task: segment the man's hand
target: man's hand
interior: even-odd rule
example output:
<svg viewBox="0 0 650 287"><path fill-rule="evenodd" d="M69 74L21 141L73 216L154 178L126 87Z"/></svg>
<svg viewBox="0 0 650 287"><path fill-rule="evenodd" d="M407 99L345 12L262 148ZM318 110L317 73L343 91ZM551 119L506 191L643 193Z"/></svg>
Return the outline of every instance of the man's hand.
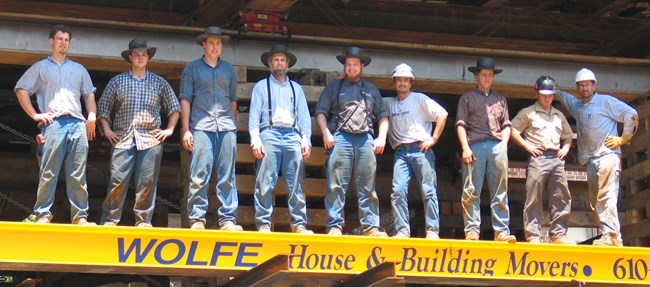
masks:
<svg viewBox="0 0 650 287"><path fill-rule="evenodd" d="M106 139L113 145L117 144L120 140L121 136L117 134L113 131L111 129L105 128L103 132Z"/></svg>
<svg viewBox="0 0 650 287"><path fill-rule="evenodd" d="M374 139L374 153L377 154L382 154L385 148L386 142L386 140L387 139L378 137L379 138Z"/></svg>
<svg viewBox="0 0 650 287"><path fill-rule="evenodd" d="M34 121L39 122L45 125L49 125L49 124L53 123L53 114L49 113L43 113L41 114L35 114L33 118Z"/></svg>
<svg viewBox="0 0 650 287"><path fill-rule="evenodd" d="M462 155L463 162L468 165L474 163L472 162L476 160L476 158L472 150L468 148L469 149L464 149Z"/></svg>
<svg viewBox="0 0 650 287"><path fill-rule="evenodd" d="M311 151L311 146L307 145L303 145L301 148L302 155L305 160L310 157Z"/></svg>
<svg viewBox="0 0 650 287"><path fill-rule="evenodd" d="M568 153L570 149L570 147L569 145L565 145L558 151L557 155L559 159L564 159Z"/></svg>
<svg viewBox="0 0 650 287"><path fill-rule="evenodd" d="M436 144L436 140L435 138L431 138L427 140L420 143L419 146L421 152L424 152L429 151L427 150L432 147Z"/></svg>
<svg viewBox="0 0 650 287"><path fill-rule="evenodd" d="M193 137L192 133L188 130L183 135L182 139L182 143L183 147L189 151L192 151L193 149Z"/></svg>
<svg viewBox="0 0 650 287"><path fill-rule="evenodd" d="M631 136L625 134L619 137L607 137L604 142L604 143L608 148L613 149L625 144L629 143Z"/></svg>
<svg viewBox="0 0 650 287"><path fill-rule="evenodd" d="M96 132L96 117L94 116L89 116L87 120L86 121L86 125L88 137L88 140L92 140L95 138Z"/></svg>
<svg viewBox="0 0 650 287"><path fill-rule="evenodd" d="M151 134L157 139L162 142L164 142L166 138L167 138L173 134L173 129L167 129L163 130L159 129L156 129L150 132L150 134Z"/></svg>
<svg viewBox="0 0 650 287"><path fill-rule="evenodd" d="M328 128L323 135L323 139L324 147L328 150L332 149L333 148L335 143L334 138Z"/></svg>
<svg viewBox="0 0 650 287"><path fill-rule="evenodd" d="M526 143L524 147L524 148L531 156L536 157L540 156L542 155L544 150L543 148L539 146L535 146L528 143Z"/></svg>
<svg viewBox="0 0 650 287"><path fill-rule="evenodd" d="M255 158L260 159L261 159L264 157L265 153L264 147L262 143L256 143L252 145L252 152Z"/></svg>

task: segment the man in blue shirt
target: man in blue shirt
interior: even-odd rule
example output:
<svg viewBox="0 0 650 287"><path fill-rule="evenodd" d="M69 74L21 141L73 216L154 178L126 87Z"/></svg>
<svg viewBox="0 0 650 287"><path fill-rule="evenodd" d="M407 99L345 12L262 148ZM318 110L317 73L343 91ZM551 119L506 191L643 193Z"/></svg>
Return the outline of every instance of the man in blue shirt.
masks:
<svg viewBox="0 0 650 287"><path fill-rule="evenodd" d="M361 228L365 236L386 237L386 233L379 230L379 204L375 188L376 166L375 154L381 154L385 147L388 128L388 110L376 86L369 82L361 79L363 68L371 62L371 58L363 54L361 48L349 47L345 54L337 56L338 61L344 65L344 78L328 84L322 92L315 110L317 123L322 132L324 145L330 152L327 164L327 182L325 203L327 214L328 235L341 235L344 222L342 214L345 202L345 196L351 179L355 180L357 191ZM373 139L373 129L375 124L379 125L377 138Z"/></svg>
<svg viewBox="0 0 650 287"><path fill-rule="evenodd" d="M122 57L131 64L131 69L114 77L107 85L99 101L99 121L105 136L113 147L111 151L111 176L107 195L102 207L102 224L106 226L115 226L119 223L131 176L134 172L136 193L134 207L135 223L136 227L152 227L151 220L153 216L160 165L163 152L162 142L172 134L180 114L180 105L171 87L165 79L146 70L149 59L155 55L156 47L147 47L146 41L142 39L133 39L129 44L129 49L122 52ZM162 123L160 114L163 107L168 119L167 128L159 129Z"/></svg>
<svg viewBox="0 0 650 287"><path fill-rule="evenodd" d="M291 228L294 233L313 234L311 230L307 230L307 217L305 200L302 190L302 184L304 173L303 160L310 156L311 148L311 120L305 95L300 85L290 80L286 74L288 69L294 65L297 59L284 45L274 45L271 50L261 55L261 60L264 65L270 68L271 76L261 80L255 85L252 94L249 115L249 130L253 154L257 159L257 172L255 188L255 197L256 221L259 232L271 232L271 217L273 210L272 193L281 170L287 191L288 205L291 216Z"/></svg>
<svg viewBox="0 0 650 287"><path fill-rule="evenodd" d="M88 197L86 175L87 154L89 149L88 141L93 139L95 135L96 114L95 89L86 68L66 57L71 37L71 30L65 25L55 25L50 31L48 39L53 51L50 56L32 65L18 81L14 90L21 106L28 116L41 125L41 134L45 137L40 164L40 177L34 210L37 223L50 223L53 217L50 211L54 201L59 172L63 166L67 186L66 191L70 202L72 224L96 225L87 221L88 211ZM34 109L30 99L31 95L36 95L39 112ZM84 99L88 117L83 117L80 98Z"/></svg>
<svg viewBox="0 0 650 287"><path fill-rule="evenodd" d="M229 36L222 34L219 27L209 26L194 40L204 48L204 56L188 64L183 72L180 84L181 122L181 135L182 145L191 152L189 191L187 208L192 229L205 229L205 216L208 206L208 198L207 194L212 170L216 169L216 194L222 205L218 210L220 230L235 231L243 230L241 226L236 224L236 213L238 205L238 198L235 177L236 143L236 122L237 110L236 77L234 66L220 57L224 43L229 40Z"/></svg>
<svg viewBox="0 0 650 287"><path fill-rule="evenodd" d="M610 95L596 93L597 83L595 75L591 70L584 68L577 72L575 80L576 88L579 94L578 98L565 92L560 92L560 100L576 120L577 125L579 162L587 167L588 189L591 207L596 213L599 226L602 230L601 238L593 242L594 245L609 246L622 246L622 240L618 215L617 204L619 188L619 177L621 165L621 145L627 144L635 133L638 125L638 116L636 111L625 103ZM618 136L617 123L624 123L623 135Z"/></svg>

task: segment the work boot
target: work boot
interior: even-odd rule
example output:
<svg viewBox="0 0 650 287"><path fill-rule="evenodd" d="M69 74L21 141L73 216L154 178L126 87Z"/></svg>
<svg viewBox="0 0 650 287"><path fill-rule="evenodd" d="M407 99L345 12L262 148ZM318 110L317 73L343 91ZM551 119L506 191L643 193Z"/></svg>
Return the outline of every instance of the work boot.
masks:
<svg viewBox="0 0 650 287"><path fill-rule="evenodd" d="M195 230L204 230L205 228L205 224L202 222L201 221L197 221L192 224L190 229Z"/></svg>
<svg viewBox="0 0 650 287"><path fill-rule="evenodd" d="M568 239L564 236L560 236L553 239L552 238L552 243L555 244L562 244L571 245L575 245L577 244L576 241L570 240Z"/></svg>
<svg viewBox="0 0 650 287"><path fill-rule="evenodd" d="M426 236L425 238L427 239L436 240L440 239L439 235L437 235L439 234L433 231L426 231Z"/></svg>
<svg viewBox="0 0 650 287"><path fill-rule="evenodd" d="M71 223L78 225L92 226L96 226L97 224L93 222L88 222L86 218L80 218L76 220Z"/></svg>
<svg viewBox="0 0 650 287"><path fill-rule="evenodd" d="M306 234L310 235L315 233L311 230L309 230L302 226L298 226L294 228L293 232L299 234Z"/></svg>
<svg viewBox="0 0 650 287"><path fill-rule="evenodd" d="M331 229L330 227L330 231L329 229L328 235L338 236L343 235L342 232L341 228L336 227L332 227Z"/></svg>
<svg viewBox="0 0 650 287"><path fill-rule="evenodd" d="M616 239L612 237L608 234L602 234L601 238L593 241L593 245L598 246L623 246L622 242L620 239Z"/></svg>
<svg viewBox="0 0 650 287"><path fill-rule="evenodd" d="M44 216L39 218L34 222L41 224L48 224L52 221L51 220L49 217L45 216Z"/></svg>
<svg viewBox="0 0 650 287"><path fill-rule="evenodd" d="M533 236L529 238L528 241L530 243L538 244L542 243L539 237L535 236Z"/></svg>
<svg viewBox="0 0 650 287"><path fill-rule="evenodd" d="M398 232L393 236L391 237L395 238L410 238L410 235L402 232Z"/></svg>
<svg viewBox="0 0 650 287"><path fill-rule="evenodd" d="M231 221L227 221L223 223L219 229L219 230L228 231L243 231L243 230L242 226L238 225Z"/></svg>
<svg viewBox="0 0 650 287"><path fill-rule="evenodd" d="M263 225L258 228L258 232L265 233L270 233L272 232L270 226L268 225Z"/></svg>
<svg viewBox="0 0 650 287"><path fill-rule="evenodd" d="M515 236L510 234L506 232L500 232L495 238L494 240L500 242L502 242L515 243L517 240Z"/></svg>
<svg viewBox="0 0 650 287"><path fill-rule="evenodd" d="M365 232L364 233L365 236L372 237L388 237L386 233L378 230L377 228L371 228L371 229Z"/></svg>
<svg viewBox="0 0 650 287"><path fill-rule="evenodd" d="M145 222L140 222L136 224L135 227L142 228L151 228L153 227L152 224Z"/></svg>
<svg viewBox="0 0 650 287"><path fill-rule="evenodd" d="M465 233L465 240L479 240L479 233L474 231L469 231Z"/></svg>

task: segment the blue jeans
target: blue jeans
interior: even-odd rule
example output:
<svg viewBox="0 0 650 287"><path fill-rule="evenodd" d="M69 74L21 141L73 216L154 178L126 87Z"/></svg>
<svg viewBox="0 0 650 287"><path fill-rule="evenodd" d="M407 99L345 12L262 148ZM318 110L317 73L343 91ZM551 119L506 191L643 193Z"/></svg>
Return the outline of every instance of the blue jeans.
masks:
<svg viewBox="0 0 650 287"><path fill-rule="evenodd" d="M88 197L86 175L86 169L88 150L87 129L84 121L70 116L62 116L54 119L52 124L42 126L41 131L45 138L45 142L42 147L42 157L40 161L40 177L34 211L38 218L44 217L53 218L50 210L54 202L59 172L63 166L66 182L66 192L71 205L70 216L73 222L82 218L87 218L88 206Z"/></svg>
<svg viewBox="0 0 650 287"><path fill-rule="evenodd" d="M284 183L288 193L288 205L291 216L291 221L290 223L293 228L300 227L306 227L307 223L307 219L305 199L302 190L302 184L304 172L303 158L301 151L301 136L294 130L290 128L266 128L260 133L260 137L263 143L265 154L263 158L257 161L257 172L254 199L256 211L256 222L258 227L271 224L271 217L273 210L272 194L277 182L280 170L284 179Z"/></svg>
<svg viewBox="0 0 650 287"><path fill-rule="evenodd" d="M344 224L342 213L345 203L345 197L351 178L354 178L357 191L361 228L364 232L374 228L379 228L379 203L375 188L376 166L376 159L373 151L374 145L372 135L368 133L362 134L352 134L338 131L333 134L335 143L327 162L327 174L326 178L327 184L325 202L327 217L326 225L330 228L342 228Z"/></svg>
<svg viewBox="0 0 650 287"><path fill-rule="evenodd" d="M395 150L391 200L396 231L401 233L410 235L408 197L408 188L410 180L415 176L419 183L422 194L422 198L425 210L425 223L426 231L432 231L439 234L439 211L437 193L437 177L435 167L435 156L431 149L425 152L421 152L418 144L412 144L408 145L401 145Z"/></svg>
<svg viewBox="0 0 650 287"><path fill-rule="evenodd" d="M163 149L163 145L160 144L145 150L138 151L134 140L128 149L123 149L113 148L111 155L111 176L108 188L108 194L102 206L103 212L101 222L112 222L116 224L120 221L124 203L132 174L136 174L134 182L136 191L134 208L135 222L137 224L142 222L151 224L151 221L154 211L157 186Z"/></svg>
<svg viewBox="0 0 650 287"><path fill-rule="evenodd" d="M465 232L473 231L480 234L480 225L481 221L480 208L480 196L486 174L491 201L491 219L493 228L496 234L504 232L509 235L509 210L507 193L508 187L508 167L507 146L500 141L496 140L484 140L476 142L470 144L470 148L473 152L476 158L472 164L468 165L463 162L462 169L463 188L462 201L461 201L464 211L464 216Z"/></svg>
<svg viewBox="0 0 650 287"><path fill-rule="evenodd" d="M216 194L221 203L221 207L218 210L219 220L220 226L227 222L231 222L236 223L236 213L238 205L238 197L235 176L236 146L236 131L227 131L211 132L198 130L193 132L194 141L191 156L189 191L187 208L189 212L189 218L190 222L202 222L205 224L205 217L208 207L208 197L207 195L210 179L213 169L216 169Z"/></svg>
<svg viewBox="0 0 650 287"><path fill-rule="evenodd" d="M599 225L602 230L603 234L609 234L612 238L621 239L619 218L618 217L617 204L619 189L619 176L621 168L621 162L619 154L609 154L593 158L586 164L588 189L591 209L595 211L598 216Z"/></svg>

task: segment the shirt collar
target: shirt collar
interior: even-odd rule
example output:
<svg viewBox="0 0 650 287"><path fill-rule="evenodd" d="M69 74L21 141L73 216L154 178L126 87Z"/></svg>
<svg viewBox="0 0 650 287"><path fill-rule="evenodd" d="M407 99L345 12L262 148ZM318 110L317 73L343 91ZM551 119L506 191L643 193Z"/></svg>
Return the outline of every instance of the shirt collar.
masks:
<svg viewBox="0 0 650 287"><path fill-rule="evenodd" d="M47 57L47 58L50 62L58 65L60 64L59 63L55 61L51 55ZM66 56L64 59L63 63L59 65L61 65L63 65L66 64L68 62L69 58Z"/></svg>
<svg viewBox="0 0 650 287"><path fill-rule="evenodd" d="M540 112L546 113L546 110L536 101L534 105L534 107L535 111ZM549 115L551 115L556 114L561 112L555 108L551 105L551 109Z"/></svg>
<svg viewBox="0 0 650 287"><path fill-rule="evenodd" d="M147 79L147 78L149 74L149 73L148 69L146 69L144 78L140 79L136 78L133 74L131 69L129 69L128 72L129 76L133 79L138 80L143 80Z"/></svg>

